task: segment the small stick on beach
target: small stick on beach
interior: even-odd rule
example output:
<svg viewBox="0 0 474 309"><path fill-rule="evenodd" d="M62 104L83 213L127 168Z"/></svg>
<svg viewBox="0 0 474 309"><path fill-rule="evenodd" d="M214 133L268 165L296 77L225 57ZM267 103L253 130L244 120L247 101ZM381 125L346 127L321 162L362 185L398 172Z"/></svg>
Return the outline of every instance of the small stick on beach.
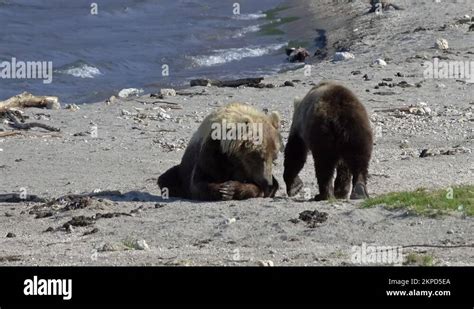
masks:
<svg viewBox="0 0 474 309"><path fill-rule="evenodd" d="M20 130L28 130L35 127L42 128L49 131L59 132L60 130L61 129L57 128L44 124L35 122L29 123L20 123L15 116L12 111L6 109L5 113L7 117L11 122L9 125L14 128Z"/></svg>

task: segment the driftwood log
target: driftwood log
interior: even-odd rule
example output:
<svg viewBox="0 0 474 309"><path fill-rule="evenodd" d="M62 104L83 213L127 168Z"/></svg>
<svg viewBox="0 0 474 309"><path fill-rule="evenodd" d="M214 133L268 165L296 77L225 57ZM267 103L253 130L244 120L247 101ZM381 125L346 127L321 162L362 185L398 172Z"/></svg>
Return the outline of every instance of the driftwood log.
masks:
<svg viewBox="0 0 474 309"><path fill-rule="evenodd" d="M35 122L29 123L24 123L24 118L19 110L25 108L34 107L52 109L60 109L60 104L57 96L35 96L24 91L23 93L10 98L4 101L0 101L0 116L6 117L9 121L9 125L13 128L19 130L28 130L37 127L50 131L59 132L60 129L44 124Z"/></svg>
<svg viewBox="0 0 474 309"><path fill-rule="evenodd" d="M15 96L4 101L0 101L0 113L8 110L9 109L21 109L31 107L43 108L52 109L59 109L60 105L58 97L52 96L34 96L31 94L26 92L23 93Z"/></svg>
<svg viewBox="0 0 474 309"><path fill-rule="evenodd" d="M260 77L256 78L248 78L232 80L227 80L223 81L219 80L201 79L195 79L190 81L190 85L191 87L196 86L206 86L229 87L234 87L244 86L261 88L261 86L259 86L261 82L264 78L263 77Z"/></svg>

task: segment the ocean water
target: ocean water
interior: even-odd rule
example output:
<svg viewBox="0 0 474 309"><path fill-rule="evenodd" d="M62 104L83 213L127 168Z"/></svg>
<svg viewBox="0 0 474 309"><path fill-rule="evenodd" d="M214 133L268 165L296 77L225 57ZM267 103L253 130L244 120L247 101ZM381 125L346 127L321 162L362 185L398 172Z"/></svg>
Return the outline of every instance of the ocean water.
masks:
<svg viewBox="0 0 474 309"><path fill-rule="evenodd" d="M88 103L102 100L124 88L140 88L151 93L162 87L180 87L188 84L191 78L234 78L270 74L286 67L284 48L290 40L284 32L266 33L269 24L281 22L277 16L263 13L282 5L282 0L241 0L237 1L215 0L97 0L97 15L90 1L46 0L0 0L0 19L2 23L0 30L0 62L23 61L51 61L53 66L53 81L47 85L41 79L0 78L0 101L26 90L38 95L56 95L65 103ZM240 6L240 14L235 16L233 4L237 2ZM166 77L166 67L169 71Z"/></svg>

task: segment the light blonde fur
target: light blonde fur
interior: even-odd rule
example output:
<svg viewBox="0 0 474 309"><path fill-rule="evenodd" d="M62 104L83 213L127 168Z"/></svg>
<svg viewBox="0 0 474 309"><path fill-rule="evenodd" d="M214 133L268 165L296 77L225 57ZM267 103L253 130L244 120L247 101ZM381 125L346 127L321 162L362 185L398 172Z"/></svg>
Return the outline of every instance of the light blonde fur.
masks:
<svg viewBox="0 0 474 309"><path fill-rule="evenodd" d="M247 104L241 103L231 103L222 107L221 107L206 117L201 124L197 131L193 136L191 143L200 143L201 148L211 137L213 123L218 123L222 124L223 122L239 124L262 124L264 130L263 134L266 134L270 127L277 132L279 137L280 117L277 112L273 112L268 115ZM256 143L251 139L247 139L246 136L240 136L240 138L232 139L220 139L220 145L223 153L232 154L242 150L242 145L246 144L244 148L250 151L263 149L266 145L266 138L263 139L262 143ZM277 143L281 143L278 139Z"/></svg>

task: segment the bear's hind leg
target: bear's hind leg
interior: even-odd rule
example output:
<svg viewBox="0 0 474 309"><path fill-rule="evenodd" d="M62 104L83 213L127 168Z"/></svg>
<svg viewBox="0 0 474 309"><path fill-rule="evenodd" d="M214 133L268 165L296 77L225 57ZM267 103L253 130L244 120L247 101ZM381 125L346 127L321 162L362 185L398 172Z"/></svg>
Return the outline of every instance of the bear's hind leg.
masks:
<svg viewBox="0 0 474 309"><path fill-rule="evenodd" d="M284 173L283 177L286 184L287 189L287 193L289 197L296 195L300 191L303 186L303 182L301 180L298 175L304 165L306 161L308 150L303 139L296 134L290 134L287 144L285 148L284 169Z"/></svg>
<svg viewBox="0 0 474 309"><path fill-rule="evenodd" d="M334 189L334 194L337 199L346 199L350 191L351 183L351 173L344 161L340 161L337 167L337 175L335 180Z"/></svg>
<svg viewBox="0 0 474 309"><path fill-rule="evenodd" d="M351 194L350 199L364 199L369 197L366 186L368 173L368 160L364 157L360 156L356 156L351 158L347 161L350 170L353 176L352 183L352 190Z"/></svg>
<svg viewBox="0 0 474 309"><path fill-rule="evenodd" d="M320 152L318 156L316 156L316 152L313 152L313 156L315 163L315 170L318 183L319 190L319 194L315 196L315 201L327 200L334 197L334 189L333 184L334 174L337 162L337 160L325 154L332 152L323 152L325 153Z"/></svg>
<svg viewBox="0 0 474 309"><path fill-rule="evenodd" d="M184 197L184 194L181 181L180 174L180 165L176 165L168 170L166 172L159 176L158 180L158 184L163 194L164 190L167 190L168 196L173 197Z"/></svg>

